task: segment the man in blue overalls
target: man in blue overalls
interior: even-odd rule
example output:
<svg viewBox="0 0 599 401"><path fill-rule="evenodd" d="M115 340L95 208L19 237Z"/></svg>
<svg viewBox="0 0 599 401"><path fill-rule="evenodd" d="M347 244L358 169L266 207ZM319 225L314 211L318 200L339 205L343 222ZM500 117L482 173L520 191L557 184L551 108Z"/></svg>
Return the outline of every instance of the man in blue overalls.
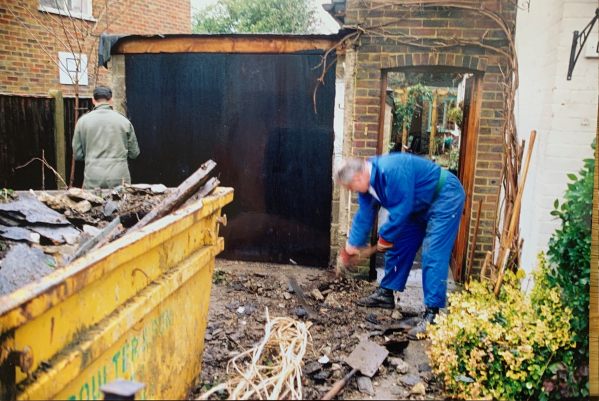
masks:
<svg viewBox="0 0 599 401"><path fill-rule="evenodd" d="M358 192L359 209L354 217L348 241L340 253L341 262L346 265L359 254L359 249L367 245L371 229L380 206L388 210L389 218L380 228L378 233L377 252L385 252L385 274L378 289L371 295L358 301L360 306L390 308L395 308L393 291L403 291L417 251L422 247L422 275L425 309L423 320L408 332L409 338L416 339L418 333L425 333L426 325L433 322L440 308L445 308L449 261L454 242L456 238L464 205L465 193L457 177L429 160L406 153L394 153L368 160L352 159L345 160L336 172L336 180L347 189Z"/></svg>

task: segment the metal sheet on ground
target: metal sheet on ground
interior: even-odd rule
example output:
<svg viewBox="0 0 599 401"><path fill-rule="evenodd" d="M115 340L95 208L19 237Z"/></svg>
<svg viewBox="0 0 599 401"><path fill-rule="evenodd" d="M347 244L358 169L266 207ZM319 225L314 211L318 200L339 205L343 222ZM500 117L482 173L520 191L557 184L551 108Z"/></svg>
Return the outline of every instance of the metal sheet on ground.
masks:
<svg viewBox="0 0 599 401"><path fill-rule="evenodd" d="M347 357L346 362L351 367L360 371L362 375L370 377L374 376L385 359L388 355L387 349L371 341L361 341L356 347L352 353Z"/></svg>

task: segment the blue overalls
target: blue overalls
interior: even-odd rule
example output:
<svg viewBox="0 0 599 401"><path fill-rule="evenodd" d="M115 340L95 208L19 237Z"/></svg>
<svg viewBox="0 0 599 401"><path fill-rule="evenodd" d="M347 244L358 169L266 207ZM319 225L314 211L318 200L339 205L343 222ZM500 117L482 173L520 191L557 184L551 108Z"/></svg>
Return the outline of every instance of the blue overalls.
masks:
<svg viewBox="0 0 599 401"><path fill-rule="evenodd" d="M450 256L457 234L464 204L465 194L462 186L457 177L429 160L406 153L394 153L389 155L381 156L370 159L372 165L370 183L379 200L369 193L358 193L359 209L354 217L348 241L353 247L362 247L367 244L371 228L380 205L389 211L389 219L379 230L379 236L389 242L393 243L393 247L385 253L385 274L380 287L397 291L403 291L417 251L422 245L422 277L425 306L432 308L445 308L447 283Z"/></svg>

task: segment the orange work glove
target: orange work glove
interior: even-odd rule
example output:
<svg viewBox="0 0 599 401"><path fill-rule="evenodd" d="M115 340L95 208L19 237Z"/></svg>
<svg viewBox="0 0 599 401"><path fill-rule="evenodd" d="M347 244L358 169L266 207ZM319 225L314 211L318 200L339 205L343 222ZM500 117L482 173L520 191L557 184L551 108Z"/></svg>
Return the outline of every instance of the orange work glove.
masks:
<svg viewBox="0 0 599 401"><path fill-rule="evenodd" d="M341 264L345 267L350 267L354 265L358 260L360 255L358 250L360 249L347 245L339 250L339 257Z"/></svg>
<svg viewBox="0 0 599 401"><path fill-rule="evenodd" d="M341 262L344 266L348 266L349 265L351 256L348 254L344 247L340 249L339 256Z"/></svg>
<svg viewBox="0 0 599 401"><path fill-rule="evenodd" d="M345 267L349 267L353 265L355 263L356 259L356 255L353 255L349 254L345 248L341 248L340 252L339 253L339 257L343 266Z"/></svg>
<svg viewBox="0 0 599 401"><path fill-rule="evenodd" d="M393 246L393 244L387 241L381 237L379 236L377 244L377 252L379 252L383 253L392 248Z"/></svg>

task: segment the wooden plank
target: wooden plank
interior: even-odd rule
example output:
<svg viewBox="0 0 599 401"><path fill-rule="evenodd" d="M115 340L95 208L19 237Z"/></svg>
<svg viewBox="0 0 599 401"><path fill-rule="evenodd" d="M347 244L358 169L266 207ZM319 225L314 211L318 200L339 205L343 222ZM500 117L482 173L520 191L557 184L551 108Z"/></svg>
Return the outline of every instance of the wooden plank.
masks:
<svg viewBox="0 0 599 401"><path fill-rule="evenodd" d="M328 50L338 42L335 38L327 39L322 38L288 37L272 37L257 35L253 37L205 36L181 37L166 37L136 38L124 39L115 45L112 50L113 54L173 53L263 53L267 54L290 53L311 50Z"/></svg>
<svg viewBox="0 0 599 401"><path fill-rule="evenodd" d="M472 79L474 80L470 91L470 96L469 107L465 129L462 135L460 146L459 167L458 177L464 188L466 196L462 217L456 241L452 255L452 271L455 280L461 281L462 269L469 241L470 223L472 212L474 181L474 177L476 162L478 135L479 127L480 111L482 103L482 76L475 75Z"/></svg>
<svg viewBox="0 0 599 401"><path fill-rule="evenodd" d="M213 170L216 165L214 161L210 160L205 163L182 183L159 204L134 226L128 232L132 232L141 228L153 221L168 214L186 202L193 194L199 190L200 186L204 183L207 178L209 173Z"/></svg>
<svg viewBox="0 0 599 401"><path fill-rule="evenodd" d="M404 121L402 125L402 141L401 152L405 152L408 148L408 128L406 122ZM407 88L401 92L401 101L403 105L407 105L408 95L408 90Z"/></svg>
<svg viewBox="0 0 599 401"><path fill-rule="evenodd" d="M146 216L151 215L150 218L140 220L137 224L130 229L131 232L141 228L176 209L192 197L194 190L204 179L211 169L215 166L215 162L209 161L202 166L199 170L182 184L177 189L172 195L168 197ZM67 264L82 256L89 251L102 247L124 231L123 227L120 224L120 217L117 217L99 233L81 246L72 257L68 260ZM201 188L194 198L198 200L208 195L220 184L219 180L213 177ZM214 163L213 167L210 162Z"/></svg>
<svg viewBox="0 0 599 401"><path fill-rule="evenodd" d="M435 153L435 149L436 145L435 142L437 131L437 126L438 114L437 110L438 102L438 92L436 89L433 93L432 111L431 116L431 130L429 138L429 156L431 160Z"/></svg>
<svg viewBox="0 0 599 401"><path fill-rule="evenodd" d="M62 91L56 90L51 90L49 93L54 100L54 133L55 159L56 169L59 175L66 181L66 152L65 129L65 114L64 101ZM55 177L56 183L56 187L59 188L63 187L63 186L59 179Z"/></svg>
<svg viewBox="0 0 599 401"><path fill-rule="evenodd" d="M120 224L120 218L118 216L114 219L96 235L85 242L81 245L68 261L65 265L66 265L72 262L94 248L112 233L115 231Z"/></svg>
<svg viewBox="0 0 599 401"><path fill-rule="evenodd" d="M499 255L497 261L498 274L499 274L497 282L495 286L495 295L498 295L500 290L506 266L507 259L509 255L509 250L513 243L513 238L518 228L517 225L519 218L521 203L529 167L532 156L536 135L536 131L534 130L530 133L530 138L526 161L524 166L524 170L519 174L519 182L518 191L514 203L514 209L511 214L510 224L508 229L507 236L502 237L502 243L500 247Z"/></svg>
<svg viewBox="0 0 599 401"><path fill-rule="evenodd" d="M599 315L591 315L589 323L589 390L591 396L599 396L599 324Z"/></svg>
<svg viewBox="0 0 599 401"><path fill-rule="evenodd" d="M377 145L376 154L379 155L383 154L383 146L385 133L384 128L386 101L386 93L388 73L383 71L380 83L380 94L379 111L378 130Z"/></svg>
<svg viewBox="0 0 599 401"><path fill-rule="evenodd" d="M591 396L599 396L599 117L597 120L596 143L595 156L595 168L593 200L592 227L591 259L590 278L590 311L589 340L590 355L589 378L589 387Z"/></svg>

